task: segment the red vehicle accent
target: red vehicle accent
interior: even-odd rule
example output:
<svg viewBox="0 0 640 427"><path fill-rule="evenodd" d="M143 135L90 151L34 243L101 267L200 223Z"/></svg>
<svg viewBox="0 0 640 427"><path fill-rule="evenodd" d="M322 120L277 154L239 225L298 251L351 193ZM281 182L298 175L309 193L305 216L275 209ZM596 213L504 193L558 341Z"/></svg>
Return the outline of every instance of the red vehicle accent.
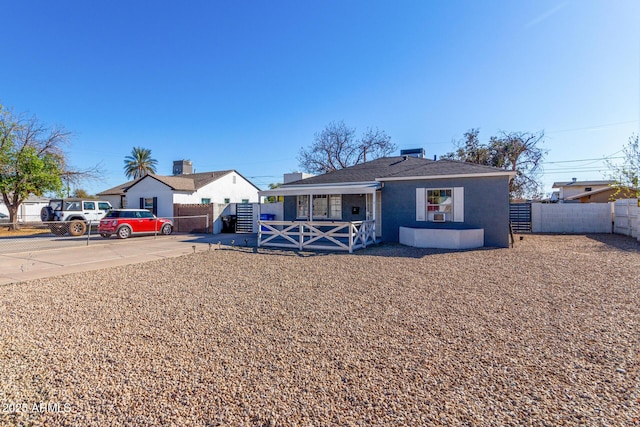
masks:
<svg viewBox="0 0 640 427"><path fill-rule="evenodd" d="M132 235L145 234L161 234L168 235L172 233L173 229L173 222L165 218L158 218L149 211L145 209L115 209L108 212L100 222L98 229L99 234L103 237L107 238L114 234L121 238L126 238Z"/></svg>

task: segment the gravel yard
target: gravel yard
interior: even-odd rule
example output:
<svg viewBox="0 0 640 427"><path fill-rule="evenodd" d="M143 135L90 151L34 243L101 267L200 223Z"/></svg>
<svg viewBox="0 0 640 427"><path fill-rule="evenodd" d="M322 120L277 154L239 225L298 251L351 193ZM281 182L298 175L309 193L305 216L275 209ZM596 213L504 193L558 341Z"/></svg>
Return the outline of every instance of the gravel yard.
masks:
<svg viewBox="0 0 640 427"><path fill-rule="evenodd" d="M251 426L379 425L384 426L454 425L609 426L640 425L640 244L631 238L611 235L575 236L526 235L513 249L491 249L462 252L438 251L383 245L348 255L228 247L175 258L0 287L0 425L106 425Z"/></svg>

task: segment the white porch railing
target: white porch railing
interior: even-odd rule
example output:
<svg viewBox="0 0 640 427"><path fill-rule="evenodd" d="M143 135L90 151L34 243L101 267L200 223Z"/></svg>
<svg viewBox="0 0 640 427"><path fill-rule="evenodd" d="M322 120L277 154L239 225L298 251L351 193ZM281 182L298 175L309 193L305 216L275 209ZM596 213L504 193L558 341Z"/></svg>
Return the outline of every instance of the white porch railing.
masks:
<svg viewBox="0 0 640 427"><path fill-rule="evenodd" d="M352 253L356 249L365 248L369 245L375 244L375 223L372 219L365 221L342 222L326 221L259 221L258 234L258 247L267 246L299 249L342 250Z"/></svg>

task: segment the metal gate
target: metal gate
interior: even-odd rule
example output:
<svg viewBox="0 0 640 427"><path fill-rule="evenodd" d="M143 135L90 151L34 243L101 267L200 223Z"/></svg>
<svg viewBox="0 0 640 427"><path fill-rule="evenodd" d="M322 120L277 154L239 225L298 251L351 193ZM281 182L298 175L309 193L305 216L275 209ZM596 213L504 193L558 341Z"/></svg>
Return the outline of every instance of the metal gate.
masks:
<svg viewBox="0 0 640 427"><path fill-rule="evenodd" d="M236 228L236 232L240 233L245 232L249 233L253 232L253 204L249 203L238 203L236 206L236 213L237 217Z"/></svg>
<svg viewBox="0 0 640 427"><path fill-rule="evenodd" d="M532 229L531 224L531 203L511 203L510 205L509 216L512 229L515 232L531 232Z"/></svg>

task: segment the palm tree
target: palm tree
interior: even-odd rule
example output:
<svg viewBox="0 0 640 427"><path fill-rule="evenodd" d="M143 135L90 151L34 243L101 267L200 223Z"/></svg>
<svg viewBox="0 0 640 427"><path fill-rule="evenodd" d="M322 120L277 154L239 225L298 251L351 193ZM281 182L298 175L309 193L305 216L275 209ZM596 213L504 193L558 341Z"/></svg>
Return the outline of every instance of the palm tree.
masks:
<svg viewBox="0 0 640 427"><path fill-rule="evenodd" d="M124 163L125 163L124 169L126 177L136 179L142 177L150 173L156 173L157 160L151 157L151 150L140 147L134 147L132 150L131 155L125 157Z"/></svg>

